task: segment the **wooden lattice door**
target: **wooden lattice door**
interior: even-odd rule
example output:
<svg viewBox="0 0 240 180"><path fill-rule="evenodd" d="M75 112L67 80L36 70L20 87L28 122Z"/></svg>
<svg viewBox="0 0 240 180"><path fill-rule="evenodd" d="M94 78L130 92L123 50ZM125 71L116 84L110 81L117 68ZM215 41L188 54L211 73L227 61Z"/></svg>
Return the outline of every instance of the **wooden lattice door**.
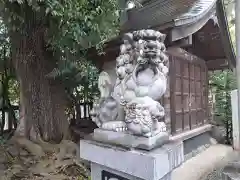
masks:
<svg viewBox="0 0 240 180"><path fill-rule="evenodd" d="M174 134L189 130L203 125L207 122L208 116L207 112L208 102L208 88L207 69L205 61L179 48L175 51L171 50L169 51L170 69L169 80L170 78L170 87L169 85L170 93L170 100L171 122L171 130L172 134Z"/></svg>

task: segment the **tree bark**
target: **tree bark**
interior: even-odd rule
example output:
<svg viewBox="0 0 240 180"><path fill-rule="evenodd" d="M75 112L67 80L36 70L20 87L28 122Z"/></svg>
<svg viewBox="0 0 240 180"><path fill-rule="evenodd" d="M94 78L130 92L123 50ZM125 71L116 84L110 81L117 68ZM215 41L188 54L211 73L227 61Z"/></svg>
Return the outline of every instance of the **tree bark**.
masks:
<svg viewBox="0 0 240 180"><path fill-rule="evenodd" d="M21 94L20 99L20 123L16 132L18 134L26 137L31 140L36 140L39 136L43 141L59 143L68 132L68 122L65 114L66 96L63 85L61 81L47 78L46 75L52 71L57 66L57 62L52 52L47 50L45 39L46 28L42 27L34 27L31 33L21 36L15 33L11 38L13 50L13 59L16 71L16 73L20 83L20 90Z"/></svg>

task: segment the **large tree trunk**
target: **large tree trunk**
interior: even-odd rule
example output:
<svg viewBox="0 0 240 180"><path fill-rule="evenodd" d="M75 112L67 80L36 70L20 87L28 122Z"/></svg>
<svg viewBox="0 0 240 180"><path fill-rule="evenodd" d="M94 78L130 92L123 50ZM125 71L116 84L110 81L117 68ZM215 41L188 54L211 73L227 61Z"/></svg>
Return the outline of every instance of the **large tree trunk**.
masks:
<svg viewBox="0 0 240 180"><path fill-rule="evenodd" d="M50 142L60 142L68 132L68 123L65 112L66 97L63 84L57 80L47 78L46 75L56 67L56 60L53 55L53 53L47 50L44 36L46 29L38 27L40 28L34 28L31 33L21 37L17 34L12 36L13 48L13 59L20 84L20 90L21 94L20 99L20 123L16 133L24 136L31 140L35 140L39 137L45 141Z"/></svg>

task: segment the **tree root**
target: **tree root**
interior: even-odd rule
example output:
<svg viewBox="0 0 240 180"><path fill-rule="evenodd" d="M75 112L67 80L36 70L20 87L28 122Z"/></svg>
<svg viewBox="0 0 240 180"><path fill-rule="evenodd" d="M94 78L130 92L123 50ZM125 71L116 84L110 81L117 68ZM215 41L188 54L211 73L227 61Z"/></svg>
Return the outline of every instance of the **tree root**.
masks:
<svg viewBox="0 0 240 180"><path fill-rule="evenodd" d="M81 177L83 179L87 179L90 175L90 171L77 159L76 154L77 145L71 141L64 140L59 144L52 144L45 142L38 137L38 141L35 140L34 142L23 137L13 136L9 143L8 148L12 147L12 151L14 155L19 157L19 160L17 161L10 167L7 179L15 178L17 174L17 176L27 177L27 178L36 179L40 178L41 180L50 179L56 179L61 180L66 179L73 179ZM23 171L29 172L28 175L21 173ZM26 155L23 155L25 151ZM16 149L19 153L15 151Z"/></svg>
<svg viewBox="0 0 240 180"><path fill-rule="evenodd" d="M88 170L83 166L72 162L70 161L65 161L65 162L61 164L61 165L58 169L54 174L63 174L69 176L78 176L80 175L86 178L89 176Z"/></svg>
<svg viewBox="0 0 240 180"><path fill-rule="evenodd" d="M42 147L39 145L23 137L19 137L17 138L11 139L14 140L19 147L24 149L31 154L39 157L43 157L45 154L45 153Z"/></svg>
<svg viewBox="0 0 240 180"><path fill-rule="evenodd" d="M61 155L59 156L69 155L75 156L76 154L77 145L73 142L68 140L62 140L60 144L52 144L44 141L39 137L38 137L33 141L29 140L26 138L25 137L13 136L10 141L11 141L12 144L15 144L24 149L33 155L41 157L45 155L47 154L45 153L53 153ZM60 158L60 156L59 159L61 159L64 157Z"/></svg>

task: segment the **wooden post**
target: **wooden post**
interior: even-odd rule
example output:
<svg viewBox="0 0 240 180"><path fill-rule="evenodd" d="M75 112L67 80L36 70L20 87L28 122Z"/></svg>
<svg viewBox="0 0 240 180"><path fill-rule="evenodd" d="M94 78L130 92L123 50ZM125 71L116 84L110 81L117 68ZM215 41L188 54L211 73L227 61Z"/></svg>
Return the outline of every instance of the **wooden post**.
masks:
<svg viewBox="0 0 240 180"><path fill-rule="evenodd" d="M240 130L240 0L235 0L235 15L236 21L235 25L236 31L235 30L236 38L236 70L237 88L237 102L238 106L237 110L238 112L236 113L237 117L235 120L234 119L232 120L236 123L233 122L233 124L236 124L235 128L233 125L233 127L237 133L238 137L236 139L235 145L234 149L236 150L240 150Z"/></svg>
<svg viewBox="0 0 240 180"><path fill-rule="evenodd" d="M238 92L237 90L233 90L231 93L231 97L232 113L232 123L233 131L232 129L233 143L233 148L236 150L240 150L240 137L239 126L240 128L239 123L240 125L238 115L239 110L238 101L237 102L238 96Z"/></svg>

